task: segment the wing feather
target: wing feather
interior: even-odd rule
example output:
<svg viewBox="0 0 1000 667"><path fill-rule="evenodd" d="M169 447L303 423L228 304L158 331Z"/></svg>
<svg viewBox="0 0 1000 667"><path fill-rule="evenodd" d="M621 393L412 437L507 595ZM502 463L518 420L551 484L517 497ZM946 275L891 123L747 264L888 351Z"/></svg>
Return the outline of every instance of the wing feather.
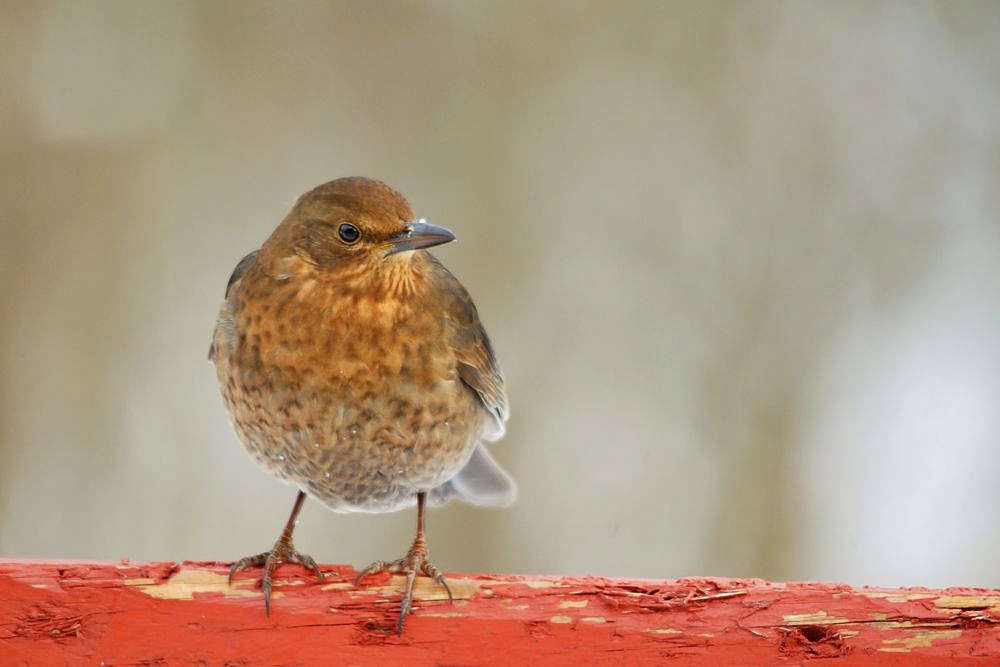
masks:
<svg viewBox="0 0 1000 667"><path fill-rule="evenodd" d="M505 434L505 423L509 417L509 405L504 386L503 374L488 336L480 321L478 312L469 294L457 279L431 255L431 260L436 266L437 277L442 288L442 293L446 295L445 312L452 320L452 343L456 358L456 371L459 377L479 398L488 414L493 418L492 428L487 428L483 435L486 440L495 441Z"/></svg>
<svg viewBox="0 0 1000 667"><path fill-rule="evenodd" d="M244 256L238 263L232 273L227 284L225 292L225 299L228 299L233 288L254 263L259 255L260 250L256 250ZM213 332L213 339L208 352L208 357L209 361L213 361L215 357L215 341Z"/></svg>

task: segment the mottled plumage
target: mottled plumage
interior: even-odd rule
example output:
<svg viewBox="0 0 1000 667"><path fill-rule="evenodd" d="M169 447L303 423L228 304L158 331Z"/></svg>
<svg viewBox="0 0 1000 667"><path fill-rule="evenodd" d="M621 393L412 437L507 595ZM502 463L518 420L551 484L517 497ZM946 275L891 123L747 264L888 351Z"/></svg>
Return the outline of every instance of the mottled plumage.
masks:
<svg viewBox="0 0 1000 667"><path fill-rule="evenodd" d="M344 178L320 186L303 195L261 249L241 259L228 284L210 350L226 405L239 437L257 463L334 511L390 512L419 503L418 537L406 559L381 565L407 573L424 572L444 581L427 561L422 528L423 500L438 505L454 497L479 505L507 505L517 495L513 482L493 461L481 443L502 437L508 412L502 374L471 297L453 275L423 248L453 240L450 231L416 220L405 198L381 182L363 178ZM240 561L233 567L265 566L265 595L269 592L271 570L282 562L314 563L291 547L291 532L301 499L273 551ZM399 631L410 603L407 592L399 624Z"/></svg>

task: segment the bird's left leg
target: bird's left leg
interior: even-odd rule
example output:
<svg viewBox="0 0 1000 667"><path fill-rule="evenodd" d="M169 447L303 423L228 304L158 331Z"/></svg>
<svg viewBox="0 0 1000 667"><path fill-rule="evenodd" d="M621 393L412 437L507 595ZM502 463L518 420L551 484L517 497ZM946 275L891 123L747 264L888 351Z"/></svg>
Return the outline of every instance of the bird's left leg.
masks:
<svg viewBox="0 0 1000 667"><path fill-rule="evenodd" d="M418 519L416 537L406 556L394 561L376 561L361 571L355 581L355 586L366 576L387 571L406 575L406 581L399 618L396 629L398 635L401 635L407 614L412 610L413 587L418 574L423 573L444 587L448 594L449 600L453 600L452 592L442 573L429 562L424 530L424 513L426 494L420 491L417 498Z"/></svg>

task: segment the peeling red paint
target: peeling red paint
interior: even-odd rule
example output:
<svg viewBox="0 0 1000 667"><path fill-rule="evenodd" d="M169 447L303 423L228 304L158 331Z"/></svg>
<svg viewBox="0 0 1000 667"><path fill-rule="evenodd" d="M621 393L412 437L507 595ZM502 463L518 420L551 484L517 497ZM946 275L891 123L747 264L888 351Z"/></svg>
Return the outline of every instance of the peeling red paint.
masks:
<svg viewBox="0 0 1000 667"><path fill-rule="evenodd" d="M845 585L706 578L661 581L478 575L450 575L455 604L449 604L441 588L422 581L416 590L417 608L401 638L394 635L400 581L383 576L358 589L350 585L356 572L348 566L323 567L328 577L322 586L292 566L280 570L270 617L265 616L261 597L251 578L242 578L229 588L225 563L107 563L0 561L0 665L150 664L259 665L326 664L388 665L624 665L661 664L670 657L691 666L789 665L824 659L823 665L1000 665L1000 591L981 589L853 589Z"/></svg>

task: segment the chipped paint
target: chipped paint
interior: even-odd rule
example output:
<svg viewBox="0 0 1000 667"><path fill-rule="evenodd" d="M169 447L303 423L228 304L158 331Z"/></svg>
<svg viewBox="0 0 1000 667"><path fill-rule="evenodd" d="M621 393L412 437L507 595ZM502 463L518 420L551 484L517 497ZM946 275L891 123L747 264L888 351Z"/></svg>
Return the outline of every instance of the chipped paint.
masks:
<svg viewBox="0 0 1000 667"><path fill-rule="evenodd" d="M333 590L348 590L356 588L354 584L349 582L336 582L334 583L324 584L320 586L320 590L326 591Z"/></svg>
<svg viewBox="0 0 1000 667"><path fill-rule="evenodd" d="M480 582L466 578L449 578L448 582L451 593L450 598L447 590L436 582L426 577L418 577L414 585L413 594L415 598L429 601L466 600L479 596L482 586ZM378 586L360 586L359 590L369 589L378 590L387 597L394 598L405 585L405 575L395 575L390 578L388 585Z"/></svg>
<svg viewBox="0 0 1000 667"><path fill-rule="evenodd" d="M956 639L962 636L962 630L935 630L927 629L915 632L912 636L906 637L888 639L884 640L883 644L890 645L897 644L900 646L885 646L877 650L887 652L910 652L916 648L924 648L932 646L934 641L948 639Z"/></svg>
<svg viewBox="0 0 1000 667"><path fill-rule="evenodd" d="M128 584L129 581L143 581L138 579L132 580L126 580L126 585L133 586L145 594L158 599L169 600L192 600L195 594L215 593L228 597L258 597L262 595L257 591L247 590L245 585L229 585L228 575L204 570L192 569L184 569L165 582L147 584L143 583ZM272 601L283 594L275 590L272 594ZM243 580L238 583L243 584Z"/></svg>
<svg viewBox="0 0 1000 667"><path fill-rule="evenodd" d="M850 589L841 584L795 583L786 585L738 579L631 580L590 577L562 578L448 574L456 600L449 603L445 590L424 576L417 580L413 613L401 641L395 634L402 577L377 576L355 588L351 567L323 566L328 580L320 586L301 568L283 568L276 577L270 617L264 614L258 572L239 577L230 588L227 563L52 563L0 560L0 619L0 651L15 664L79 664L81 655L98 656L108 664L146 664L152 655L162 663L320 664L334 651L342 663L413 667L440 664L497 664L496 646L501 646L504 664L549 664L566 658L600 667L622 664L662 664L673 659L692 667L734 667L746 665L809 664L815 658L833 658L838 667L939 667L996 667L1000 661L1000 590Z"/></svg>
<svg viewBox="0 0 1000 667"><path fill-rule="evenodd" d="M568 608L585 608L588 604L588 600L585 599L581 600L570 600L564 601L559 603L559 608L563 609Z"/></svg>
<svg viewBox="0 0 1000 667"><path fill-rule="evenodd" d="M896 603L903 603L920 600L933 599L939 597L932 592L908 593L901 593L898 591L874 590L870 589L862 589L857 592L867 597L875 599L883 599L889 602Z"/></svg>
<svg viewBox="0 0 1000 667"><path fill-rule="evenodd" d="M526 581L509 582L513 584L523 585L533 589L560 588L566 587L564 586L566 585L556 581L538 580L524 580Z"/></svg>
<svg viewBox="0 0 1000 667"><path fill-rule="evenodd" d="M941 596L936 598L934 604L938 607L950 609L981 609L985 607L994 608L1000 608L1000 596L977 596L966 595L962 596Z"/></svg>
<svg viewBox="0 0 1000 667"><path fill-rule="evenodd" d="M783 616L784 622L790 625L830 625L835 624L848 623L849 619L842 617L835 617L830 615L825 611L820 611L816 612L796 614L791 614Z"/></svg>

